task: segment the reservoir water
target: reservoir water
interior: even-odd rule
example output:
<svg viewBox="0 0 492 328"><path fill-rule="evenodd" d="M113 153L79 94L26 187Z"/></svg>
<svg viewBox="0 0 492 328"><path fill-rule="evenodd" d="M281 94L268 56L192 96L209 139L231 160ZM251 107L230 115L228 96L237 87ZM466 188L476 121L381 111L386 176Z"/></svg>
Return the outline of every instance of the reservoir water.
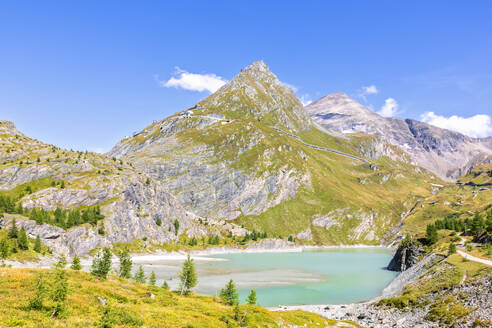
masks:
<svg viewBox="0 0 492 328"><path fill-rule="evenodd" d="M384 269L391 259L391 254L389 250L380 248L347 248L343 249L328 249L321 251L290 252L280 253L241 253L210 255L195 258L199 283L194 292L210 295L218 295L221 289L229 279L233 279L238 289L242 303L252 287L256 290L259 303L264 306L314 304L341 304L357 302L367 300L378 296L384 287L396 277L396 273ZM165 278L170 284L171 288L177 288L179 282L177 277L182 261L165 259L149 259L136 257L133 262L135 266L142 265L147 273L155 271L159 285Z"/></svg>

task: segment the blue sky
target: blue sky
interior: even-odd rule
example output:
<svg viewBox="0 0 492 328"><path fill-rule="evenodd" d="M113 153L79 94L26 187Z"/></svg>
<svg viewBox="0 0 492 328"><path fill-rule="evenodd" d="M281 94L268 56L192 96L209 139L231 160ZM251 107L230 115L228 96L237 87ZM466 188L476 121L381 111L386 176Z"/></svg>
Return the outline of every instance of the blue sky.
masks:
<svg viewBox="0 0 492 328"><path fill-rule="evenodd" d="M386 104L385 113L400 117L422 119L473 134L492 135L490 120L492 91L492 1L298 1L177 1L173 3L165 1L1 1L0 6L0 118L12 120L23 133L46 142L73 149L108 150L121 138L175 112L192 105L211 92L162 86L173 77L179 82L183 71L207 76L212 74L224 80L231 79L241 68L258 59L263 59L283 82L295 86L297 95L307 101L335 92L344 92L378 112Z"/></svg>

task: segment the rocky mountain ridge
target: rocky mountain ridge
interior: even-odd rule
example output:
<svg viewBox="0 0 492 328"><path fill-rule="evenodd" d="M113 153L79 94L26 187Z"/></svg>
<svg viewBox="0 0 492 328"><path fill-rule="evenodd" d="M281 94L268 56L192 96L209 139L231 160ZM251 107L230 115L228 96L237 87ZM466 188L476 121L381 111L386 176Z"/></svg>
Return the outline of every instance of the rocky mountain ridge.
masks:
<svg viewBox="0 0 492 328"><path fill-rule="evenodd" d="M311 119L291 90L276 78L263 62L255 62L244 69L234 78L215 93L190 108L155 122L131 137L124 138L106 155L67 151L26 137L9 122L1 122L0 164L0 187L6 194L18 194L19 188L32 188L32 192L22 194L18 201L24 208L67 209L99 205L105 219L96 226L85 225L55 231L57 238L46 238L45 242L64 252L81 251L85 253L96 247L143 240L149 245L177 241L182 233L190 238L211 235L242 235L255 230L279 239L294 238L309 244L388 244L395 238L406 216L418 201L431 195L440 179L422 168L408 163L407 154L397 147L371 135L345 135L327 130ZM19 216L19 224L27 226L29 235L53 235L49 227L39 227ZM3 226L8 225L12 217L5 216ZM175 221L179 221L179 231L175 231Z"/></svg>
<svg viewBox="0 0 492 328"><path fill-rule="evenodd" d="M326 128L347 134L354 133L364 133L378 136L385 142L399 147L403 151L408 154L414 165L422 166L445 180L454 181L466 173L472 168L480 164L492 161L492 149L491 138L478 139L469 137L456 132L436 127L426 123L410 119L388 118L383 117L353 100L344 93L334 93L326 96L306 106L306 110L314 120Z"/></svg>
<svg viewBox="0 0 492 328"><path fill-rule="evenodd" d="M379 161L394 149L373 138L350 138L326 130L311 119L291 90L278 80L262 61L251 64L215 93L186 110L154 123L131 137L122 140L107 154L133 164L135 168L167 186L169 191L186 210L202 217L221 218L240 224L251 230L264 231L279 236L292 235L309 242L322 243L333 236L344 235L338 242L351 243L361 241L377 243L383 231L400 220L401 214L412 204L396 199L396 194L386 197L395 184L399 184L414 175L421 179L431 178L424 170L405 167L402 160L378 168L363 157L370 153L370 160ZM339 209L342 213L333 220L335 224L320 226L314 223L321 217L331 216ZM367 201L373 197L376 184L383 190L374 197L381 198L380 205L376 209ZM429 190L427 186L414 188L425 193ZM313 209L301 204L301 200L313 204ZM364 197L367 192L373 196Z"/></svg>

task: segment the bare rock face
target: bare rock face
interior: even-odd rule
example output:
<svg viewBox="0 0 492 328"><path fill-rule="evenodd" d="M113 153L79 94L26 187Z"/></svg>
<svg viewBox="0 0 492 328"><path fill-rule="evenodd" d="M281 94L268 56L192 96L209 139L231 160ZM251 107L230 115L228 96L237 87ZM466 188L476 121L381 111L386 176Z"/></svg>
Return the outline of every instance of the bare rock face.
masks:
<svg viewBox="0 0 492 328"><path fill-rule="evenodd" d="M394 256L390 262L387 268L388 270L402 272L408 269L414 265L419 261L419 257L423 254L424 251L422 246L414 242L407 243L403 242L398 248Z"/></svg>
<svg viewBox="0 0 492 328"><path fill-rule="evenodd" d="M470 138L459 133L443 129L421 122L409 119L387 118L381 116L353 100L343 93L336 93L325 96L305 107L306 110L316 122L329 129L347 134L356 132L376 135L385 143L397 146L409 156L413 164L423 167L445 180L455 180L464 174L471 168L490 159L492 155L492 148L490 138L482 139ZM387 155L393 158L398 155L389 149L381 149L378 155ZM366 151L372 158L375 154L369 153L376 148L367 147Z"/></svg>
<svg viewBox="0 0 492 328"><path fill-rule="evenodd" d="M75 152L61 149L27 137L18 131L10 121L0 121L1 140L0 147L0 155L5 159L0 164L0 189L10 189L23 184L33 182L31 189L20 194L20 203L25 209L41 208L52 211L58 208L69 209L95 205L100 206L105 219L101 223L105 234L99 234L99 229L88 224L67 230L46 224L38 225L32 220L18 215L17 225L24 227L28 235L33 238L37 236L56 253L87 255L94 248L108 246L118 243L129 243L136 239L144 240L149 244L159 244L177 239L180 234L197 237L223 232L225 228L237 235L245 234L244 230L232 223L225 226L222 222L202 224L199 217L185 209L161 182L139 172L129 165L100 154ZM6 215L0 220L0 227L11 224L12 215ZM174 230L174 220L179 221L179 232Z"/></svg>

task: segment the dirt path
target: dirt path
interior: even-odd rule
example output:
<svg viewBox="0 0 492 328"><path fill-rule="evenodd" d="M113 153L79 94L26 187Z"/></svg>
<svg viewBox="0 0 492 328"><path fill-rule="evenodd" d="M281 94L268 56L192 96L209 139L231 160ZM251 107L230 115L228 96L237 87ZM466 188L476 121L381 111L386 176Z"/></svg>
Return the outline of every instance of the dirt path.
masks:
<svg viewBox="0 0 492 328"><path fill-rule="evenodd" d="M459 249L457 249L457 253L461 255L463 257L471 261L479 262L480 263L490 266L492 266L492 261L476 257Z"/></svg>

